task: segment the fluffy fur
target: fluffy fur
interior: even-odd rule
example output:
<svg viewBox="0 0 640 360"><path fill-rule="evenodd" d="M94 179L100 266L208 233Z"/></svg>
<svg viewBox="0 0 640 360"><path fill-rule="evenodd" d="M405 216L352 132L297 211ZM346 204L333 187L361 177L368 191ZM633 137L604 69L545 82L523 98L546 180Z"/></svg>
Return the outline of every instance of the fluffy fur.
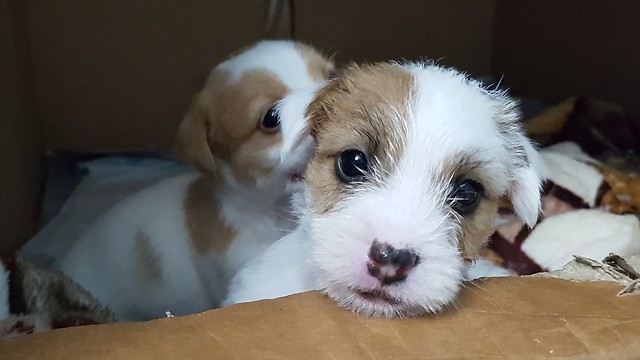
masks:
<svg viewBox="0 0 640 360"><path fill-rule="evenodd" d="M541 170L537 152L521 130L516 105L505 93L490 91L456 71L429 64L408 63L352 67L317 93L302 116L308 120L307 127L287 133L294 136L283 143L310 147L309 136L313 136L317 147L295 197L301 220L297 229L274 244L260 257L243 269L234 280L226 304L276 297L307 290L320 289L341 305L361 314L378 317L414 316L437 311L454 300L465 274L465 260L474 258L493 230L499 198L509 195L519 216L529 225L535 224L540 210ZM374 261L370 254L375 242L416 254L419 260L414 267L406 269L406 278L387 284L368 270ZM484 189L477 209L469 214L458 214L452 206L457 200L451 197L456 181L471 179L483 184ZM370 165L362 181L347 183L339 179L337 165L342 152L355 148L366 154ZM385 264L381 271L395 271ZM293 104L300 112L304 106Z"/></svg>
<svg viewBox="0 0 640 360"><path fill-rule="evenodd" d="M308 46L290 41L262 41L241 51L213 69L205 86L195 99L179 128L177 140L177 152L198 171L165 180L117 204L95 223L55 265L116 312L119 320L143 320L161 317L168 311L176 315L198 312L218 306L226 294L230 280L246 262L257 256L294 226L288 201L291 176L303 171L309 155L304 152L283 150L281 142L283 134L280 128L264 128L261 122L268 112L288 93L323 85L333 72L333 63Z"/></svg>

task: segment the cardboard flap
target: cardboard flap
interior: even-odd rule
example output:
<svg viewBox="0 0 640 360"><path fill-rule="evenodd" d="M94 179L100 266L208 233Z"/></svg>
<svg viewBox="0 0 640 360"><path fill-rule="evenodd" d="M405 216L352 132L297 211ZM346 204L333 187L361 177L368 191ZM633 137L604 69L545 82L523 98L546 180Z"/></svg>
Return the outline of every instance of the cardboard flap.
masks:
<svg viewBox="0 0 640 360"><path fill-rule="evenodd" d="M608 282L577 282L555 279L531 278L495 278L467 285L455 306L440 315L409 319L382 320L359 317L342 308L318 293L312 292L275 300L238 305L197 315L138 323L91 326L65 329L11 339L0 343L0 354L12 359L89 359L149 359L358 359L385 358L404 359L483 358L508 359L553 357L576 358L604 356L620 359L633 358L640 350L640 297L633 295L618 297L621 286Z"/></svg>

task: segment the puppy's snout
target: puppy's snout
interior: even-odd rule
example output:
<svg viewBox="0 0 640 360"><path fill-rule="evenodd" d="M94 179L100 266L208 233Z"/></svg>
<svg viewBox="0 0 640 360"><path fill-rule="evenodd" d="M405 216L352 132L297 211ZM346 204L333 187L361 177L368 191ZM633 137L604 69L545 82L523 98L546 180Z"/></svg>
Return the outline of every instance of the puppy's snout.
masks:
<svg viewBox="0 0 640 360"><path fill-rule="evenodd" d="M419 258L414 251L407 249L396 249L391 245L384 243L384 244L377 241L373 241L368 254L370 260L367 264L367 268L370 275L378 279L384 285L390 284L404 280L407 276L409 271L419 263Z"/></svg>

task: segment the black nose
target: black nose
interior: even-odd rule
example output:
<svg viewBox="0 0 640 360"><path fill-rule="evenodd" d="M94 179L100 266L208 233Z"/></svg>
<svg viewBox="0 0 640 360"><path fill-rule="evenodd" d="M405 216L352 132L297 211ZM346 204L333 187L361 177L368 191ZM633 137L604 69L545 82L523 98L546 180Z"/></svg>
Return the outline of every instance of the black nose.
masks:
<svg viewBox="0 0 640 360"><path fill-rule="evenodd" d="M391 260L391 264L400 267L410 269L417 265L418 256L412 251L405 249L401 249L399 250L395 250L392 256Z"/></svg>
<svg viewBox="0 0 640 360"><path fill-rule="evenodd" d="M396 249L392 246L388 244L383 244L375 240L371 246L368 255L370 259L367 265L368 271L370 275L378 279L384 285L395 283L406 279L408 272L419 263L419 258L414 251L407 249Z"/></svg>

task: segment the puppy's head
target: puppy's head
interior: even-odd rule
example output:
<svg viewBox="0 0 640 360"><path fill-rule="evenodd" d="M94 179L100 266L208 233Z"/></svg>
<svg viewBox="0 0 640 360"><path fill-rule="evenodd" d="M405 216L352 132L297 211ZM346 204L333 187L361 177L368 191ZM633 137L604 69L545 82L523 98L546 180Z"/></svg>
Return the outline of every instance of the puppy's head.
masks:
<svg viewBox="0 0 640 360"><path fill-rule="evenodd" d="M465 259L474 257L492 232L499 199L504 195L509 195L518 214L531 226L536 223L540 207L540 181L538 154L520 128L515 104L502 93L489 91L455 71L424 64L381 64L361 68L351 67L339 78L320 90L307 109L307 116L317 148L305 174L303 221L310 223L314 260L323 286L329 296L357 312L374 316L412 316L435 311L454 300L462 279L462 268Z"/></svg>
<svg viewBox="0 0 640 360"><path fill-rule="evenodd" d="M204 174L213 177L221 175L228 181L260 187L278 183L286 184L287 177L303 170L305 163L295 160L297 154L291 154L292 160L280 161L281 134L280 115L276 108L277 103L290 92L321 86L335 71L332 62L309 46L291 41L262 41L241 51L214 68L201 92L196 96L178 131L176 149L183 159Z"/></svg>

